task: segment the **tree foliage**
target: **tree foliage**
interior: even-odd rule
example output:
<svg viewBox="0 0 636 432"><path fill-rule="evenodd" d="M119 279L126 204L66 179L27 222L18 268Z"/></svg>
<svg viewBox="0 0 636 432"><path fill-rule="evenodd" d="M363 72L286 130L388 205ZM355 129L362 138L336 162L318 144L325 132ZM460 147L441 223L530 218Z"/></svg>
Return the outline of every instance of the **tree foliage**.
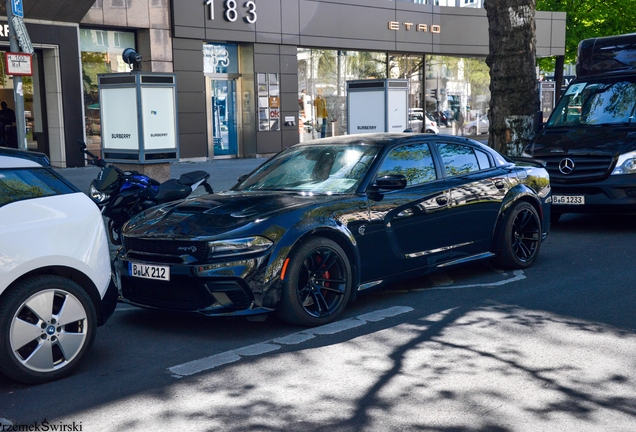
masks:
<svg viewBox="0 0 636 432"><path fill-rule="evenodd" d="M536 0L536 9L542 11L566 12L566 36L565 63L575 63L578 45L581 40L589 38L636 32L636 2L632 0ZM547 71L554 71L555 58L546 58L539 61L541 68Z"/></svg>

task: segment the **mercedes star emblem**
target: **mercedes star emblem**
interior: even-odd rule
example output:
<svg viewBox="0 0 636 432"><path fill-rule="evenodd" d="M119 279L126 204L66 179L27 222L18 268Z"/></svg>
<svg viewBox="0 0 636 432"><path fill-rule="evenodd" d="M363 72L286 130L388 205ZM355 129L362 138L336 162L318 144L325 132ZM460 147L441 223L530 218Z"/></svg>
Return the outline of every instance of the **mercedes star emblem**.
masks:
<svg viewBox="0 0 636 432"><path fill-rule="evenodd" d="M572 173L574 169L575 165L573 160L569 158L563 158L559 163L559 170L562 174L567 175Z"/></svg>

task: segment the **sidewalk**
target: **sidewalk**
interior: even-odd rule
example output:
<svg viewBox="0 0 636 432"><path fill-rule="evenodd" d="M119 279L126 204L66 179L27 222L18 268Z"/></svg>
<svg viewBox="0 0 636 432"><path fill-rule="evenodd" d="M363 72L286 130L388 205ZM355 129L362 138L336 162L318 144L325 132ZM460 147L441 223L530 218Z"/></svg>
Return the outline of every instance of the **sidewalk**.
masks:
<svg viewBox="0 0 636 432"><path fill-rule="evenodd" d="M205 162L176 162L170 164L170 178L177 178L182 174L190 171L203 170L210 173L209 183L213 188L215 192L227 190L233 186L239 176L249 173L267 159L264 158L247 158L243 159L221 159ZM82 191L87 193L92 180L95 179L100 170L98 167L88 166L89 167L71 168L53 168Z"/></svg>

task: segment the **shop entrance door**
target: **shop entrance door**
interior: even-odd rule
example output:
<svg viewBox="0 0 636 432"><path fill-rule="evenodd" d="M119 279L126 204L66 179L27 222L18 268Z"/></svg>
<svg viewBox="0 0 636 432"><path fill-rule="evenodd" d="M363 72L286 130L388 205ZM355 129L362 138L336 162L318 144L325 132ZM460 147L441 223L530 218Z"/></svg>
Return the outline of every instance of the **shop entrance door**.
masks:
<svg viewBox="0 0 636 432"><path fill-rule="evenodd" d="M210 131L210 137L212 141L213 151L214 156L236 156L238 152L237 127L236 96L236 80L232 79L214 79L208 78L209 82L209 87L210 106L209 113L211 126Z"/></svg>
<svg viewBox="0 0 636 432"><path fill-rule="evenodd" d="M46 112L44 108L46 104L43 75L42 50L36 50L32 58L32 76L22 76L22 83L27 149L36 150L51 156L48 146ZM5 75L4 64L0 73L0 102L7 105L0 108L0 146L18 148L16 121L16 115L21 114L15 112L15 102L14 85L12 77ZM0 58L4 59L4 54L8 47L0 47Z"/></svg>

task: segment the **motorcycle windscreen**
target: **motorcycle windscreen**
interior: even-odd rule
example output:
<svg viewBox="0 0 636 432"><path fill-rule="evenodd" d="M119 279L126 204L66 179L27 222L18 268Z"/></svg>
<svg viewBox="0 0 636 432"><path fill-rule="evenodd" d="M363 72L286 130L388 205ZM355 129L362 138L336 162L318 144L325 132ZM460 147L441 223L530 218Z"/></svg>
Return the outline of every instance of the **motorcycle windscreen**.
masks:
<svg viewBox="0 0 636 432"><path fill-rule="evenodd" d="M118 173L113 167L107 167L102 170L98 176L94 181L95 187L100 191L105 191L113 185L118 181Z"/></svg>

